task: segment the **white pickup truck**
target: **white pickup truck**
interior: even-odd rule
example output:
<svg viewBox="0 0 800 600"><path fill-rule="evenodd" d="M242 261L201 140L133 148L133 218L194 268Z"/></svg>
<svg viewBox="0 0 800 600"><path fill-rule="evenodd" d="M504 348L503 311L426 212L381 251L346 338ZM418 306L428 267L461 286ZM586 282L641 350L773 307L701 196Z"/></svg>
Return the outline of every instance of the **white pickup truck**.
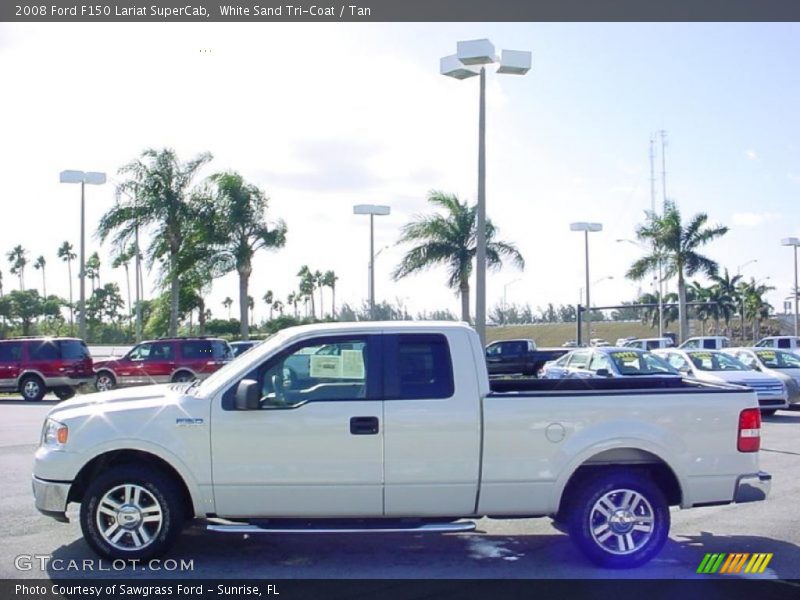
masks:
<svg viewBox="0 0 800 600"><path fill-rule="evenodd" d="M772 477L759 471L760 417L755 393L743 387L705 384L688 380L501 380L490 383L479 337L465 324L419 322L310 325L284 330L200 382L123 389L84 396L56 405L47 417L35 457L33 487L37 509L64 522L68 502L80 503L80 524L87 543L104 557L145 559L165 552L187 522L200 517L213 531L241 533L369 531L456 532L474 530L476 517L551 517L566 527L579 548L594 562L609 567L637 566L656 556L668 536L671 504L685 508L765 499Z"/></svg>

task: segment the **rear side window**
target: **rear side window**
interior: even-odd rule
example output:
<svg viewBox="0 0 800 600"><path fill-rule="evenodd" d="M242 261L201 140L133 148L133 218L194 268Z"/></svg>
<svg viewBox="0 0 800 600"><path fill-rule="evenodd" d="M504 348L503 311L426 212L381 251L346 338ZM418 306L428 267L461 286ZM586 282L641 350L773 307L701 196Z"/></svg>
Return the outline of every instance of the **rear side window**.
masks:
<svg viewBox="0 0 800 600"><path fill-rule="evenodd" d="M65 360L81 360L90 356L88 348L82 341L76 340L61 340L59 344L61 352L61 358Z"/></svg>
<svg viewBox="0 0 800 600"><path fill-rule="evenodd" d="M19 342L8 342L4 343L0 343L0 362L4 363L13 362L17 362L21 360L22 350L22 344Z"/></svg>
<svg viewBox="0 0 800 600"><path fill-rule="evenodd" d="M30 343L29 351L30 359L33 361L59 360L60 356L60 351L57 343L51 340L45 340L43 341L34 341Z"/></svg>
<svg viewBox="0 0 800 600"><path fill-rule="evenodd" d="M224 341L201 340L190 340L182 343L181 350L184 359L201 359L214 360L227 358L227 345Z"/></svg>
<svg viewBox="0 0 800 600"><path fill-rule="evenodd" d="M574 368L585 369L587 366L589 358L589 352L574 352L569 363L569 367Z"/></svg>
<svg viewBox="0 0 800 600"><path fill-rule="evenodd" d="M787 349L791 347L790 343L790 339L782 338L777 340L777 347L780 348Z"/></svg>
<svg viewBox="0 0 800 600"><path fill-rule="evenodd" d="M446 337L438 334L407 334L393 336L397 348L389 350L389 356L394 355L396 362L388 359L386 367L386 396L391 399L439 399L452 397L454 390L454 386L451 357Z"/></svg>

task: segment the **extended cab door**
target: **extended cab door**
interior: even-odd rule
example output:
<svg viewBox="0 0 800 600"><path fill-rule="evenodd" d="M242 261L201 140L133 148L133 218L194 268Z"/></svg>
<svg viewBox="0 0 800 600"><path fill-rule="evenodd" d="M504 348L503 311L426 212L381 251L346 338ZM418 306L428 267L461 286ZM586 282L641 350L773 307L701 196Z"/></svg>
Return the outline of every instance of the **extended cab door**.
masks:
<svg viewBox="0 0 800 600"><path fill-rule="evenodd" d="M452 331L447 334L397 334L384 336L384 379L385 515L390 516L455 516L472 514L475 510L480 463L481 419L481 401L478 395L478 375L467 331Z"/></svg>
<svg viewBox="0 0 800 600"><path fill-rule="evenodd" d="M322 336L296 343L264 361L243 378L257 381L262 393L259 410L234 410L234 401L238 379L212 403L212 473L216 512L221 516L308 517L381 516L383 511L383 447L384 439L383 404L380 398L381 375L380 336L353 335L349 336Z"/></svg>

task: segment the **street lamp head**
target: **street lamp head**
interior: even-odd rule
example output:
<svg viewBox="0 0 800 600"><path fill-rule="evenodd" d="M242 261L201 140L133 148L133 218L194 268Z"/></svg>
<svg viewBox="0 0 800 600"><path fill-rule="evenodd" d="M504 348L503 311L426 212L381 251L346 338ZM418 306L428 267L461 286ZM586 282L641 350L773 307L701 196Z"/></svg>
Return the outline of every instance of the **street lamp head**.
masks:
<svg viewBox="0 0 800 600"><path fill-rule="evenodd" d="M570 231L580 231L597 232L602 231L603 227L601 223L575 222L570 224Z"/></svg>
<svg viewBox="0 0 800 600"><path fill-rule="evenodd" d="M502 50L499 69L497 69L497 73L506 74L525 75L531 69L532 61L532 54L528 51Z"/></svg>
<svg viewBox="0 0 800 600"><path fill-rule="evenodd" d="M458 59L457 55L450 55L440 59L440 74L460 80L479 75L479 73L476 69L466 66Z"/></svg>
<svg viewBox="0 0 800 600"><path fill-rule="evenodd" d="M60 173L60 183L81 183L95 185L101 185L106 183L106 174L102 172L86 172L74 170L65 170Z"/></svg>
<svg viewBox="0 0 800 600"><path fill-rule="evenodd" d="M353 214L361 214L378 215L382 216L390 214L390 207L383 205L362 204L353 206Z"/></svg>
<svg viewBox="0 0 800 600"><path fill-rule="evenodd" d="M784 238L781 240L781 244L785 246L800 246L800 238L792 237L788 237L790 238Z"/></svg>
<svg viewBox="0 0 800 600"><path fill-rule="evenodd" d="M456 58L464 65L481 65L490 64L496 61L495 49L492 43L487 39L480 39L476 40L462 41L457 42L457 51Z"/></svg>

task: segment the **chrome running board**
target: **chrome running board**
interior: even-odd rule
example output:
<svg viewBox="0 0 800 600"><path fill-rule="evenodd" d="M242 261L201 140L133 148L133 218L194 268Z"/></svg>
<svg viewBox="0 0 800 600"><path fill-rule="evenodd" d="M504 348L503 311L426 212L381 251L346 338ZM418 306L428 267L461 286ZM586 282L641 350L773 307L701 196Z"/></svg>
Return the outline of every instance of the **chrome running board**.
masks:
<svg viewBox="0 0 800 600"><path fill-rule="evenodd" d="M229 524L213 523L207 525L207 530L216 532L242 534L273 533L285 534L308 533L318 534L331 533L338 534L361 533L453 533L473 531L477 528L474 522L439 523L401 524L394 526L377 524L373 521L359 526L328 526L309 523L282 525L278 523L272 524L265 522L262 526L244 523L233 523Z"/></svg>

